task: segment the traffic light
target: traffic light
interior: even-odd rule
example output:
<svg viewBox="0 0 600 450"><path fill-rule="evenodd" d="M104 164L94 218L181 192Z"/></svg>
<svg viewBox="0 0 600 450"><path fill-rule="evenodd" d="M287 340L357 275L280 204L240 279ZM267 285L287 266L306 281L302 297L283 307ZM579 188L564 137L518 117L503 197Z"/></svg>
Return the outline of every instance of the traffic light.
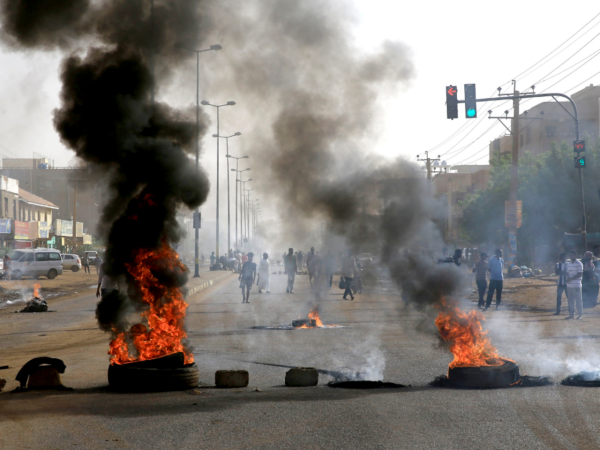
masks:
<svg viewBox="0 0 600 450"><path fill-rule="evenodd" d="M446 94L447 116L448 119L454 119L458 118L458 104L457 91L456 86L446 86Z"/></svg>
<svg viewBox="0 0 600 450"><path fill-rule="evenodd" d="M476 97L476 91L475 84L465 84L465 110L466 118L477 118Z"/></svg>
<svg viewBox="0 0 600 450"><path fill-rule="evenodd" d="M586 160L585 156L578 156L574 158L574 167L577 169L581 169L586 167Z"/></svg>
<svg viewBox="0 0 600 450"><path fill-rule="evenodd" d="M576 153L584 152L585 150L585 141L583 140L577 140L572 142L574 146L573 148Z"/></svg>

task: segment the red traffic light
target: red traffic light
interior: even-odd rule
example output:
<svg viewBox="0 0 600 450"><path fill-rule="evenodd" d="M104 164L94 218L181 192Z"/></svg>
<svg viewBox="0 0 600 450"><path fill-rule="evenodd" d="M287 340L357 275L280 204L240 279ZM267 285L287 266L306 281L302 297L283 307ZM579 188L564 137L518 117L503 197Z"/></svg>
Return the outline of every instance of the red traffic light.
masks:
<svg viewBox="0 0 600 450"><path fill-rule="evenodd" d="M577 140L573 142L574 148L573 146L574 152L580 153L578 152L584 152L585 150L585 141L583 140Z"/></svg>

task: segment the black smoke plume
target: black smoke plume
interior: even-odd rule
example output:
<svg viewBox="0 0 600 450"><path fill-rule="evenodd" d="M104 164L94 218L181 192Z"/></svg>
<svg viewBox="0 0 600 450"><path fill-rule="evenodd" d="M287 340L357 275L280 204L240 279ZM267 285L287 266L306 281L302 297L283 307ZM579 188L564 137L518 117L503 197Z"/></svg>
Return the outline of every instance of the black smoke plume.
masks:
<svg viewBox="0 0 600 450"><path fill-rule="evenodd" d="M61 49L72 52L61 62L61 105L54 113L54 124L62 141L87 163L90 171L103 173L109 186L99 232L108 241L104 270L115 279L128 282L127 296L123 293L106 296L98 305L97 316L101 328L107 331L122 331L127 327L122 318L129 307L143 308L140 295L125 267L134 262L135 251L141 249L158 249L164 243L175 243L182 237L175 217L180 207L194 208L206 201L210 184L203 171L198 172L185 152L193 149L195 126L187 111L178 111L163 103L151 104L153 90L169 77L186 55L176 50L177 43L195 44L200 37L198 1L157 1L152 15L149 1L131 0L110 0L99 2L84 0L2 0L0 4L3 42L17 49ZM153 275L169 286L183 288L188 276L179 269L157 263L152 268ZM153 63L158 54L162 60L159 68L154 75ZM77 48L83 41L92 45L84 52ZM207 130L203 119L201 135Z"/></svg>

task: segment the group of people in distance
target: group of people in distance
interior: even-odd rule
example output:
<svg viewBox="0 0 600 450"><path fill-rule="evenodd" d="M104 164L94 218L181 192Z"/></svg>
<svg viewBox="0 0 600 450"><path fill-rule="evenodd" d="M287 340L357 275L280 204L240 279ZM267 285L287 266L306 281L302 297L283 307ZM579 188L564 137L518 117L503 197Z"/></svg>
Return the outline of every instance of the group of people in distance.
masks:
<svg viewBox="0 0 600 450"><path fill-rule="evenodd" d="M324 290L332 287L334 274L337 268L336 260L330 249L323 258L312 246L306 256L301 252L295 252L291 247L283 257L284 270L287 277L286 293L293 293L296 274L306 265L312 292L317 295ZM249 303L249 296L252 285L256 282L260 293L265 292L270 293L269 287L270 281L270 264L267 253L263 253L263 257L257 265L253 260L254 254L250 251L247 255L247 260L241 266L239 278L243 299L242 303ZM357 289L360 294L362 290L362 281L360 277L360 264L349 250L347 255L342 260L342 277L340 281L340 287L344 284L345 291L343 297L346 301L348 294L354 300L353 288Z"/></svg>
<svg viewBox="0 0 600 450"><path fill-rule="evenodd" d="M581 261L578 260L576 251L570 251L568 261L565 253L561 253L555 267L555 274L558 275L557 290L556 311L553 315L560 315L561 311L562 296L565 292L568 302L568 315L565 319L574 319L576 308L578 316L575 319L582 319L584 307L594 307L597 303L598 295L600 288L600 263L598 259L600 255L600 246L594 246L594 252L586 251Z"/></svg>
<svg viewBox="0 0 600 450"><path fill-rule="evenodd" d="M557 288L556 311L554 315L561 315L562 295L566 295L568 303L568 316L564 319L583 319L583 307L594 307L597 303L600 286L600 246L595 246L592 253L588 250L580 261L577 257L577 252L573 250L568 252L569 260L566 253L561 253L555 267L555 275L558 275ZM496 309L500 307L503 284L503 273L504 263L501 250L497 249L494 256L488 260L486 253L480 253L478 262L472 267L479 294L478 307L485 311L490 307L494 292L496 293ZM483 302L486 289L488 290L487 301ZM488 271L490 275L489 286L488 288L487 275ZM577 310L577 317L574 316Z"/></svg>

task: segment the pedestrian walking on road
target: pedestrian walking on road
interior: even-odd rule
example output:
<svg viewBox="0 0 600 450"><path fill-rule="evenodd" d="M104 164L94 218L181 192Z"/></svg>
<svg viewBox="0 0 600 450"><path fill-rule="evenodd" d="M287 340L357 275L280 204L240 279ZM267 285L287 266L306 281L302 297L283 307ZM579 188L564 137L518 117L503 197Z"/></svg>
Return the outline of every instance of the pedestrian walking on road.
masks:
<svg viewBox="0 0 600 450"><path fill-rule="evenodd" d="M491 305L494 292L496 292L496 310L500 308L503 285L503 274L504 262L502 258L502 250L496 248L495 255L488 261L488 269L490 273L490 279L488 292L486 305L483 311L486 311Z"/></svg>
<svg viewBox="0 0 600 450"><path fill-rule="evenodd" d="M571 260L566 263L565 272L566 270L566 287L569 311L569 315L564 319L574 319L575 307L577 307L578 315L577 319L581 320L583 315L582 292L582 287L583 265L577 258L577 255L575 251L571 251L569 255Z"/></svg>
<svg viewBox="0 0 600 450"><path fill-rule="evenodd" d="M266 291L266 293L270 293L269 287L270 281L270 263L268 259L268 254L265 252L259 264L258 273L259 278L258 283L259 294L263 292L261 291Z"/></svg>
<svg viewBox="0 0 600 450"><path fill-rule="evenodd" d="M488 285L487 278L487 271L488 267L487 254L485 253L481 253L478 261L473 268L473 273L475 273L476 284L478 289L479 298L478 303L478 308L484 308L485 304L484 296Z"/></svg>
<svg viewBox="0 0 600 450"><path fill-rule="evenodd" d="M98 275L100 272L100 266L102 265L103 261L99 253L97 255L94 261L96 272Z"/></svg>
<svg viewBox="0 0 600 450"><path fill-rule="evenodd" d="M352 255L352 251L348 249L348 255L343 259L342 264L342 275L345 281L345 291L343 295L343 299L347 300L348 293L353 301L354 300L354 296L351 289L353 280L358 270L356 263L356 259Z"/></svg>
<svg viewBox="0 0 600 450"><path fill-rule="evenodd" d="M210 258L210 263L211 267L215 264L216 260L216 257L214 252L212 252Z"/></svg>
<svg viewBox="0 0 600 450"><path fill-rule="evenodd" d="M293 252L293 248L289 248L289 252L284 258L284 265L288 278L288 282L286 290L286 293L293 293L293 289L295 280L295 275L297 272L297 262L296 257Z"/></svg>
<svg viewBox="0 0 600 450"><path fill-rule="evenodd" d="M84 269L84 273L90 273L89 260L89 255L86 253L85 253L82 259L82 265Z"/></svg>
<svg viewBox="0 0 600 450"><path fill-rule="evenodd" d="M303 264L304 262L304 253L301 251L299 251L297 257L297 262L298 268L299 270L303 270L304 266Z"/></svg>
<svg viewBox="0 0 600 450"><path fill-rule="evenodd" d="M560 315L562 300L563 292L566 296L566 288L567 290L566 279L567 275L565 270L567 261L566 260L566 254L562 252L559 256L559 261L555 267L555 274L559 276L557 283L557 287L556 312L554 315Z"/></svg>
<svg viewBox="0 0 600 450"><path fill-rule="evenodd" d="M257 268L256 263L252 262L253 256L252 251L247 254L248 259L243 265L241 273L239 277L240 283L240 287L242 290L243 299L242 303L249 303L249 296L252 285L256 278L256 270Z"/></svg>
<svg viewBox="0 0 600 450"><path fill-rule="evenodd" d="M587 251L582 259L583 268L582 285L582 303L584 308L592 308L596 306L599 292L599 279L596 273L596 266L594 260L593 252Z"/></svg>

